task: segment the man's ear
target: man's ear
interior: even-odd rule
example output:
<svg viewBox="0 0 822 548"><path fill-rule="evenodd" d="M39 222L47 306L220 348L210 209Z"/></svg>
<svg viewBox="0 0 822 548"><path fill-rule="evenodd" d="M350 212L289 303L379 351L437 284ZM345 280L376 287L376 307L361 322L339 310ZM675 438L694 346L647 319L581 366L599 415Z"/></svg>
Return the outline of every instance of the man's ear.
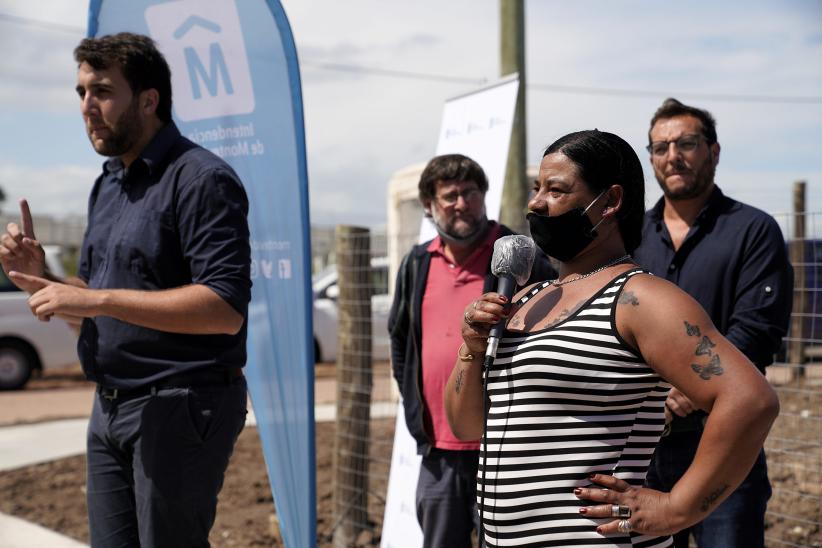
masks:
<svg viewBox="0 0 822 548"><path fill-rule="evenodd" d="M712 152L713 158L713 162L715 168L718 165L719 161L721 148L719 143L717 142L710 145L710 148Z"/></svg>
<svg viewBox="0 0 822 548"><path fill-rule="evenodd" d="M140 107L143 113L148 116L156 113L159 103L159 92L153 88L143 90L140 94Z"/></svg>
<svg viewBox="0 0 822 548"><path fill-rule="evenodd" d="M432 217L431 208L431 200L424 200L422 203L424 214L425 217L430 218Z"/></svg>

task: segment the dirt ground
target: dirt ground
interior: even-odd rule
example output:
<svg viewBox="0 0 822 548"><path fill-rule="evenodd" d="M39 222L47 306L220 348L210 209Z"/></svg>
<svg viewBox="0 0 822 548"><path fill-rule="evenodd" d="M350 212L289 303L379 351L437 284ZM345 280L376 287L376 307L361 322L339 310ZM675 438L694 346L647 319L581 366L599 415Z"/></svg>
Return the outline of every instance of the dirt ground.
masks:
<svg viewBox="0 0 822 548"><path fill-rule="evenodd" d="M260 441L256 428L248 427L241 435L234 452L219 499L216 521L209 538L213 547L228 547L283 546L276 519L272 497L264 465ZM0 491L3 495L0 505L0 512L18 516L84 542L88 542L85 496L85 456L76 456L12 471L0 473ZM317 446L318 546L331 547L332 521L332 451L321 449L333 447L334 423L319 423L316 432ZM368 521L373 524L373 529L360 535L360 546L379 546L383 509L381 498L371 496ZM394 420L380 420L373 423L372 435L393 437ZM372 491L385 493L386 470L371 485Z"/></svg>
<svg viewBox="0 0 822 548"><path fill-rule="evenodd" d="M774 491L769 507L766 533L769 546L793 546L822 547L822 457L822 420L822 385L809 389L792 383L791 388L779 388L782 412L768 440L769 469ZM0 473L0 511L32 521L82 541L88 541L84 490L85 456L77 456L21 469ZM217 519L211 535L212 545L218 547L282 546L256 427L247 427L240 437L228 470L224 487L220 495ZM316 431L318 507L318 545L330 548L334 523L332 499L333 475L332 465L335 430L335 423L318 423ZM390 443L372 443L368 518L371 528L360 535L356 546L379 546L385 489L391 447ZM75 373L61 373L32 381L31 390L77 386L83 383ZM391 440L393 436L393 419L372 421L371 440ZM318 375L333 375L333 365L318 368Z"/></svg>
<svg viewBox="0 0 822 548"><path fill-rule="evenodd" d="M210 538L213 547L283 546L262 453L261 443L256 427L246 427L237 442L219 498L217 517ZM0 473L0 512L20 517L84 542L88 542L85 496L85 459L83 455ZM316 425L318 546L330 548L335 520L333 516L333 449L335 441L335 423L321 422ZM363 531L358 538L358 546L379 546L391 447L390 443L371 443L368 521L370 528ZM47 373L44 377L30 381L25 390L37 391L90 386L77 368ZM371 422L371 437L375 440L393 440L394 419L380 419ZM318 364L316 374L318 378L334 377L334 364ZM387 369L379 368L379 372L387 375Z"/></svg>

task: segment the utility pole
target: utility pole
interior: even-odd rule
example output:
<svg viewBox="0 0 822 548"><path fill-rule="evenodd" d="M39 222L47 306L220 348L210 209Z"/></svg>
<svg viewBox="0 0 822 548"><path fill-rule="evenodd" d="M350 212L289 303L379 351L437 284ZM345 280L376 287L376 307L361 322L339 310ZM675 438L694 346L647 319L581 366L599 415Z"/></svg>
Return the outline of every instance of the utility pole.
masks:
<svg viewBox="0 0 822 548"><path fill-rule="evenodd" d="M501 77L515 72L519 74L519 91L516 104L501 204L500 221L518 233L527 233L527 224L525 220L525 211L528 199L528 184L526 178L526 128L525 95L526 78L525 65L524 0L500 0L500 39Z"/></svg>

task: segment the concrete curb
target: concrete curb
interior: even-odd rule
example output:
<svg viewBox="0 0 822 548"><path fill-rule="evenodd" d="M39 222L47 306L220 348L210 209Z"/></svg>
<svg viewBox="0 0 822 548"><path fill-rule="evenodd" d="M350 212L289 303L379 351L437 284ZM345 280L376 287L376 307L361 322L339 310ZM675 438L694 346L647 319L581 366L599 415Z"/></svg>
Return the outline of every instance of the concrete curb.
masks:
<svg viewBox="0 0 822 548"><path fill-rule="evenodd" d="M15 517L0 513L0 545L4 548L87 548L88 545L54 532L36 524Z"/></svg>

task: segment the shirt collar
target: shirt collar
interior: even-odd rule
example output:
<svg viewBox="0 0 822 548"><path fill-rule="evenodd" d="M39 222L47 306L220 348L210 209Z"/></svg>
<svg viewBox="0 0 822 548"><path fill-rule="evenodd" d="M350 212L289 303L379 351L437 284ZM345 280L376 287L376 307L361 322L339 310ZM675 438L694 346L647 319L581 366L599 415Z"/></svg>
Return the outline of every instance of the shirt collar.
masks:
<svg viewBox="0 0 822 548"><path fill-rule="evenodd" d="M710 196L697 216L697 223L711 216L715 216L718 212L719 206L724 200L724 195L718 185L714 185L714 188ZM657 202L648 212L650 219L657 223L661 222L663 219L665 200L663 195Z"/></svg>
<svg viewBox="0 0 822 548"><path fill-rule="evenodd" d="M172 120L161 128L132 164L132 168L136 162L142 163L149 174L153 173L160 166L170 150L180 135L180 133L175 123ZM103 163L103 170L104 174L112 174L120 178L124 176L125 167L122 161L119 157L112 157Z"/></svg>

